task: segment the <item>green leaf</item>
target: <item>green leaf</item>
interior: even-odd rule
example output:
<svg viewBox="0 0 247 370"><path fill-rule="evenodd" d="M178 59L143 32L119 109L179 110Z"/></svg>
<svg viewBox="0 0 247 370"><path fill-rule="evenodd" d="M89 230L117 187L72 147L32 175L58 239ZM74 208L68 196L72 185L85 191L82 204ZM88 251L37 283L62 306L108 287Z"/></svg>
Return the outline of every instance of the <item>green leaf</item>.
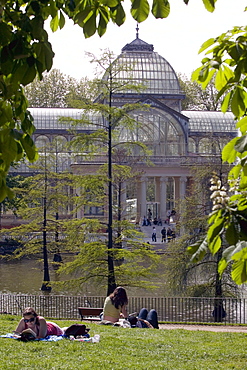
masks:
<svg viewBox="0 0 247 370"><path fill-rule="evenodd" d="M100 7L99 10L100 17L99 22L98 29L98 33L100 37L106 32L108 22L109 22L110 17L109 12L107 8Z"/></svg>
<svg viewBox="0 0 247 370"><path fill-rule="evenodd" d="M242 133L245 133L247 130L247 117L245 117L241 119L237 122L236 127L239 128Z"/></svg>
<svg viewBox="0 0 247 370"><path fill-rule="evenodd" d="M55 54L53 53L52 48L50 43L45 41L46 42L42 42L34 43L34 49L37 56L37 60L39 63L39 65L36 61L37 68L40 74L46 70L48 71L51 69L53 61L53 58Z"/></svg>
<svg viewBox="0 0 247 370"><path fill-rule="evenodd" d="M247 241L239 241L236 246L234 251L233 251L231 259L235 261L239 261L238 260L247 258Z"/></svg>
<svg viewBox="0 0 247 370"><path fill-rule="evenodd" d="M236 179L238 178L240 173L242 169L242 166L239 164L235 166L229 171L228 177L229 179L233 178Z"/></svg>
<svg viewBox="0 0 247 370"><path fill-rule="evenodd" d="M93 10L90 8L86 8L86 9L76 14L74 18L74 22L83 27L84 25L87 21L93 14Z"/></svg>
<svg viewBox="0 0 247 370"><path fill-rule="evenodd" d="M232 267L231 278L232 276L233 282L234 280L236 284L240 285L246 282L247 280L247 260L240 260L242 261L235 262Z"/></svg>
<svg viewBox="0 0 247 370"><path fill-rule="evenodd" d="M62 11L60 11L59 26L60 29L64 29L63 28L65 24L65 18Z"/></svg>
<svg viewBox="0 0 247 370"><path fill-rule="evenodd" d="M210 213L208 220L208 224L211 224L212 223L220 216L221 210L216 210L218 211L212 211L214 212Z"/></svg>
<svg viewBox="0 0 247 370"><path fill-rule="evenodd" d="M121 4L119 4L117 8L112 12L112 18L115 23L119 26L121 26L124 22L126 17L125 12Z"/></svg>
<svg viewBox="0 0 247 370"><path fill-rule="evenodd" d="M228 110L228 106L229 108L230 101L232 94L232 92L228 92L230 93L227 93L223 99L222 103L221 104L221 109L223 113L226 113Z"/></svg>
<svg viewBox="0 0 247 370"><path fill-rule="evenodd" d="M1 181L0 188L0 202L2 202L8 195L8 191L7 191L8 189L6 185L3 181Z"/></svg>
<svg viewBox="0 0 247 370"><path fill-rule="evenodd" d="M20 81L21 84L25 86L32 82L35 79L37 72L34 64L29 66L27 64L25 71L22 75L22 77Z"/></svg>
<svg viewBox="0 0 247 370"><path fill-rule="evenodd" d="M218 91L219 91L224 88L230 78L232 78L234 75L233 71L228 67L226 66L222 66L224 67L220 68L216 74L215 81L215 86Z"/></svg>
<svg viewBox="0 0 247 370"><path fill-rule="evenodd" d="M95 34L96 30L96 12L93 12L91 16L89 18L85 23L83 27L83 30L85 38L91 37L91 36Z"/></svg>
<svg viewBox="0 0 247 370"><path fill-rule="evenodd" d="M12 36L12 27L3 22L0 22L0 36L1 34L0 41L0 45L3 46L8 45L10 43Z"/></svg>
<svg viewBox="0 0 247 370"><path fill-rule="evenodd" d="M225 259L221 259L218 264L218 271L220 275L220 277L228 265L227 261Z"/></svg>
<svg viewBox="0 0 247 370"><path fill-rule="evenodd" d="M31 137L30 136L26 134L27 135L23 136L21 140L20 140L23 147L26 153L29 160L30 161L34 161L38 159L38 153L33 141Z"/></svg>
<svg viewBox="0 0 247 370"><path fill-rule="evenodd" d="M237 153L235 149L235 145L238 139L238 137L237 137L233 139L228 143L226 144L222 151L222 157L223 161L230 163L233 163L236 159Z"/></svg>
<svg viewBox="0 0 247 370"><path fill-rule="evenodd" d="M199 77L200 72L202 68L203 67L200 67L198 68L194 71L193 72L191 76L192 81L197 81Z"/></svg>
<svg viewBox="0 0 247 370"><path fill-rule="evenodd" d="M205 74L205 79L203 80L198 79L200 80L198 81L201 81L202 88L205 89L209 83L213 78L216 72L215 69L211 69L209 73Z"/></svg>
<svg viewBox="0 0 247 370"><path fill-rule="evenodd" d="M145 20L146 20L149 14L150 9L149 4L147 0L132 0L131 13L132 17L139 23L140 23Z"/></svg>
<svg viewBox="0 0 247 370"><path fill-rule="evenodd" d="M103 0L102 3L103 4L110 8L113 8L118 6L119 4L118 0Z"/></svg>
<svg viewBox="0 0 247 370"><path fill-rule="evenodd" d="M198 53L200 53L207 49L208 48L215 43L215 39L213 38L211 38L209 39L202 44L201 48L200 48Z"/></svg>
<svg viewBox="0 0 247 370"><path fill-rule="evenodd" d="M210 12L213 12L215 9L215 4L217 0L203 0L204 5L206 9Z"/></svg>
<svg viewBox="0 0 247 370"><path fill-rule="evenodd" d="M3 102L0 106L0 126L4 126L7 122L11 122L11 121L13 117L13 113L11 105L9 102Z"/></svg>
<svg viewBox="0 0 247 370"><path fill-rule="evenodd" d="M153 14L155 18L164 18L168 17L168 16L170 12L170 5L168 0L153 0L152 10L152 14Z"/></svg>
<svg viewBox="0 0 247 370"><path fill-rule="evenodd" d="M247 135L243 135L242 137L238 138L238 140L236 142L235 146L235 150L239 152L240 153L242 153L246 151L247 149Z"/></svg>
<svg viewBox="0 0 247 370"><path fill-rule="evenodd" d="M231 245L235 245L238 241L238 234L234 224L232 223L231 223L226 230L226 234L225 232L226 239L230 246Z"/></svg>
<svg viewBox="0 0 247 370"><path fill-rule="evenodd" d="M229 262L231 262L231 258L233 253L236 248L235 245L229 247L223 251L222 258L219 262L218 267L218 271L221 276L222 274L227 266L228 266Z"/></svg>
<svg viewBox="0 0 247 370"><path fill-rule="evenodd" d="M221 233L224 227L224 223L225 221L224 217L220 216L222 215L220 214L217 220L209 227L207 235L209 245L209 249L212 242L212 248L215 243L214 239L218 237Z"/></svg>
<svg viewBox="0 0 247 370"><path fill-rule="evenodd" d="M241 93L241 91L239 87L237 87L233 93L231 104L231 109L233 113L236 117L242 117L245 112L245 106L243 97Z"/></svg>
<svg viewBox="0 0 247 370"><path fill-rule="evenodd" d="M50 27L52 31L53 32L57 31L59 27L59 20L58 13L56 13L55 17L53 17L50 23Z"/></svg>
<svg viewBox="0 0 247 370"><path fill-rule="evenodd" d="M208 246L206 238L202 241L201 240L193 244L187 248L188 253L192 254L191 261L195 263L203 259L208 250Z"/></svg>
<svg viewBox="0 0 247 370"><path fill-rule="evenodd" d="M213 255L218 252L218 251L221 247L221 237L218 235L217 235L208 246L210 250Z"/></svg>

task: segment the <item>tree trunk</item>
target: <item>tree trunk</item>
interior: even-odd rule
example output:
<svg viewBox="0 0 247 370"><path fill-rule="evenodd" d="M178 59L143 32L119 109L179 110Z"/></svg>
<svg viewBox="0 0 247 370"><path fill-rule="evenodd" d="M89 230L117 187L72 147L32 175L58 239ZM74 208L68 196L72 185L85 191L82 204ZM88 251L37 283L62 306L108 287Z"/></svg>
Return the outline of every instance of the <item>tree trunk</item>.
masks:
<svg viewBox="0 0 247 370"><path fill-rule="evenodd" d="M226 313L223 306L223 299L222 282L220 276L218 272L218 264L222 257L222 253L223 251L221 247L220 249L216 254L217 262L216 267L215 286L215 295L214 308L213 312L214 322L222 322L226 315Z"/></svg>

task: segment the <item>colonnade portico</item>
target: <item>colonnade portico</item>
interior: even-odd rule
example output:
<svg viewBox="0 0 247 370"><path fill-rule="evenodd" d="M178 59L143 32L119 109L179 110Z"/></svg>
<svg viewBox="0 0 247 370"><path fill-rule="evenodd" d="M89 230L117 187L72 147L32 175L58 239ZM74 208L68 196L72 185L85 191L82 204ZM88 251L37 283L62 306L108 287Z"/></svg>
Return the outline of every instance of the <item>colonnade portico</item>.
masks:
<svg viewBox="0 0 247 370"><path fill-rule="evenodd" d="M168 209L167 205L168 201L167 196L168 196L167 192L167 188L169 177L173 178L173 184L174 188L173 195L174 203L174 207L176 207L176 203L181 199L185 199L184 198L186 194L187 176L153 176L155 181L155 198L153 203L157 203L159 205L158 212L157 216L160 216L163 222L167 217L167 213ZM144 215L147 216L147 206L149 202L147 200L147 185L149 176L141 176L140 179L137 194L137 221L140 221Z"/></svg>

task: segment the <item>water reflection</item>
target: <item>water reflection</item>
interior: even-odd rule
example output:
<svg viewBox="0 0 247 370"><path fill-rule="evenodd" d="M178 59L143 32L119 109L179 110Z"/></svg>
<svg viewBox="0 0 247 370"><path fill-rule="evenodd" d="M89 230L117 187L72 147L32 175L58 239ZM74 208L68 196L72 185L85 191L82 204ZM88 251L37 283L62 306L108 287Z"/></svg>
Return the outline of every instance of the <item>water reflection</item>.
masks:
<svg viewBox="0 0 247 370"><path fill-rule="evenodd" d="M52 283L52 289L51 293L43 292L41 291L41 287L43 280L43 260L34 260L24 259L22 260L0 261L0 293L22 294L45 295L57 295L80 296L105 296L107 288L98 286L96 287L89 283L84 285L83 289L72 287L66 289L61 286L54 286ZM134 287L128 287L128 296L162 296L163 292L161 288L154 291L147 290ZM49 270L51 283L63 280L56 272L50 261L49 263Z"/></svg>
<svg viewBox="0 0 247 370"><path fill-rule="evenodd" d="M48 293L40 291L42 285L43 277L43 261L39 260L35 260L23 259L24 260L10 261L0 261L0 293L26 294L43 295ZM53 286L50 294L55 295L75 295L82 294L79 290L75 288L65 289L57 286L55 287ZM50 266L49 270L51 282L56 281L54 282L60 281L60 277L56 274L56 270L50 262L49 266ZM90 287L86 287L83 291L83 294L103 294L104 296L104 291L99 292L95 292L90 285Z"/></svg>

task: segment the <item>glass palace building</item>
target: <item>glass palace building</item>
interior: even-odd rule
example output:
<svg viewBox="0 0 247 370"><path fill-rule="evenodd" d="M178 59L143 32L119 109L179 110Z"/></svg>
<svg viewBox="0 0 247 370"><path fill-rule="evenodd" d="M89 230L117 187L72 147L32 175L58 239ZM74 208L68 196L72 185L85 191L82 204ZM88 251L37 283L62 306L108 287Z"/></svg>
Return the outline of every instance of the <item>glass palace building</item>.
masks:
<svg viewBox="0 0 247 370"><path fill-rule="evenodd" d="M211 111L182 111L181 103L185 96L181 89L176 73L167 60L154 51L153 45L140 40L137 33L136 39L122 48L122 52L112 64L131 66L130 72L120 68L114 79L122 82L128 87L112 92L112 105L120 107L125 104L139 103L139 107L129 113L134 118L132 128L124 124L118 126L114 134L114 140L119 143L139 141L145 144L150 151L150 159L152 165L148 164L143 160L138 160L138 147L134 147L131 154L132 159L136 157L135 168L141 173L137 178L134 190L128 182L124 183L121 196L126 205L125 210L127 216L130 203L135 206L130 218L139 221L146 214L148 208L152 209L154 216L165 219L168 210L176 207L176 202L185 197L187 189L193 178L193 167L220 162L220 152L225 143L231 138L237 135L233 114ZM73 138L73 134L68 131L69 123L65 124L59 121L59 117L69 117L79 120L84 111L78 109L30 108L37 131L33 136L38 148L43 143L58 138L63 142L68 142ZM59 171L69 167L76 174L82 174L96 172L99 165L107 161L107 156L98 156L91 160L82 155L63 155L59 164ZM92 115L88 120L88 124L80 128L80 132L92 132L99 127L105 128L107 124L100 115ZM105 210L93 208L79 210L77 217L99 215L104 215ZM143 86L139 91L131 86L131 80ZM106 73L102 79L108 80L110 76ZM149 192L150 187L153 189L150 197ZM129 164L125 157L124 163ZM102 101L100 95L97 101ZM145 105L143 110L140 105Z"/></svg>

